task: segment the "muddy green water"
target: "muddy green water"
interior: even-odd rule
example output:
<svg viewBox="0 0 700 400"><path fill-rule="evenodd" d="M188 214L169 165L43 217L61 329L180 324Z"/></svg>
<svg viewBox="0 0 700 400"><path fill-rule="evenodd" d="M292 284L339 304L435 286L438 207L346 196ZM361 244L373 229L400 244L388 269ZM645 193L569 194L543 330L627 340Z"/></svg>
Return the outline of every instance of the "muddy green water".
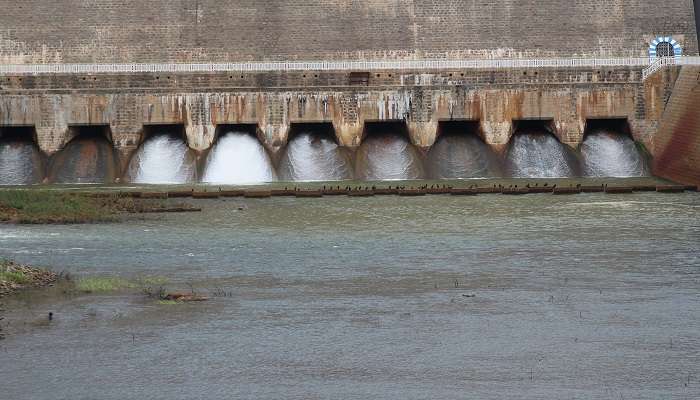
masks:
<svg viewBox="0 0 700 400"><path fill-rule="evenodd" d="M178 399L183 398L326 399L700 399L700 195L641 193L628 195L583 194L574 196L531 195L514 197L502 195L300 199L295 198L202 200L203 213L153 216L127 223L74 226L0 226L0 256L80 274L159 275L171 279L170 288L193 287L204 294L218 288L231 294L198 304L158 305L137 295L49 296L36 295L5 299L7 340L0 341L0 399ZM49 310L57 316L51 324L45 321Z"/></svg>

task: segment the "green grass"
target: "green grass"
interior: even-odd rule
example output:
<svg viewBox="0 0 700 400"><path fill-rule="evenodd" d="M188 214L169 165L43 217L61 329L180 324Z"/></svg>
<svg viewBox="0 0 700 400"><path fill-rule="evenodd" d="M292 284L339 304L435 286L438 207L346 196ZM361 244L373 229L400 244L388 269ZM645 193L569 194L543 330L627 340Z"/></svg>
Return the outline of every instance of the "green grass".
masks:
<svg viewBox="0 0 700 400"><path fill-rule="evenodd" d="M134 283L125 279L117 277L102 277L97 276L93 277L87 277L78 279L75 283L75 289L82 292L93 293L106 293L135 288L138 286Z"/></svg>
<svg viewBox="0 0 700 400"><path fill-rule="evenodd" d="M0 281L6 281L13 282L17 284L24 284L29 283L29 279L25 275L25 274L19 271L14 272L6 271L0 271Z"/></svg>
<svg viewBox="0 0 700 400"><path fill-rule="evenodd" d="M5 190L0 192L0 220L24 223L76 223L113 220L113 212L99 200L85 196L70 193L41 190Z"/></svg>

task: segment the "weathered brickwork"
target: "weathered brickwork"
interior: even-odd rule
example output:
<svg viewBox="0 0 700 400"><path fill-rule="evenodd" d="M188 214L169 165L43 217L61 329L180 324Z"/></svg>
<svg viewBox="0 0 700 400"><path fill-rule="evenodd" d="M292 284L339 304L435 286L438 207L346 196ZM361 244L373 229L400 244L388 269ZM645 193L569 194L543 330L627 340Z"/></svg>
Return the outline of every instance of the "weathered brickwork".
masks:
<svg viewBox="0 0 700 400"><path fill-rule="evenodd" d="M22 1L0 0L0 63L99 62L207 62L257 60L328 59L429 58L645 56L649 41L658 35L671 36L680 42L687 54L697 54L698 42L692 0L649 1L645 0L513 0L491 1L457 0L433 1L411 0L234 0L230 1L212 0L26 0Z"/></svg>
<svg viewBox="0 0 700 400"><path fill-rule="evenodd" d="M683 67L677 80L672 95L664 112L655 139L656 156L654 160L654 172L658 175L679 182L696 185L700 185L700 67Z"/></svg>

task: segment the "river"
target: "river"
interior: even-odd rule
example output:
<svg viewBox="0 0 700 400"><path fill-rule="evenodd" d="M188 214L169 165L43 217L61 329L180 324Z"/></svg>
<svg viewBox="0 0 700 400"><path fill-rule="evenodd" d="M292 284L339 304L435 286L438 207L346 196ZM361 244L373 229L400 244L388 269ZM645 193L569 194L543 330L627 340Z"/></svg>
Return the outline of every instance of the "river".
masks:
<svg viewBox="0 0 700 400"><path fill-rule="evenodd" d="M196 200L203 213L152 216L119 224L35 226L0 225L0 256L81 275L161 276L170 279L169 287L208 293L212 299L198 304L160 305L139 295L25 296L5 300L7 338L0 342L0 397L9 399L242 398L269 399L507 399L698 399L700 395L700 197L697 193L608 195L595 193L572 196L533 195L521 196L483 195L472 197L450 196L298 199L292 198ZM50 310L56 316L50 324L45 319Z"/></svg>

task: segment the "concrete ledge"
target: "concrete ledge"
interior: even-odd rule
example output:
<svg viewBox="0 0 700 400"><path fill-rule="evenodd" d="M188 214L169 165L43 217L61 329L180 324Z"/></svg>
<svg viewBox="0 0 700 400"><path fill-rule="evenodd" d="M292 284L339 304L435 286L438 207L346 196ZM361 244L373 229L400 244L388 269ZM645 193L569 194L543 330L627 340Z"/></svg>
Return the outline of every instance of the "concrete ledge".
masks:
<svg viewBox="0 0 700 400"><path fill-rule="evenodd" d="M532 186L527 189L529 189L529 193L552 193L553 191L553 187L547 186L540 186L532 187Z"/></svg>
<svg viewBox="0 0 700 400"><path fill-rule="evenodd" d="M657 187L654 185L637 185L632 187L634 192L652 192L657 190Z"/></svg>
<svg viewBox="0 0 700 400"><path fill-rule="evenodd" d="M420 189L416 189L413 188L409 189L399 189L398 191L398 195L401 196L423 196L427 194L426 190Z"/></svg>
<svg viewBox="0 0 700 400"><path fill-rule="evenodd" d="M285 188L283 189L275 189L271 190L271 196L280 197L294 197L296 194L294 189L291 189Z"/></svg>
<svg viewBox="0 0 700 400"><path fill-rule="evenodd" d="M243 190L220 190L219 193L220 197L240 197L244 196L245 191Z"/></svg>
<svg viewBox="0 0 700 400"><path fill-rule="evenodd" d="M554 187L552 191L553 195L562 195L577 194L581 193L581 188L579 187Z"/></svg>
<svg viewBox="0 0 700 400"><path fill-rule="evenodd" d="M315 190L311 189L313 190L299 190L295 191L295 197L302 198L308 198L313 197L318 198L323 197L323 194L321 190Z"/></svg>
<svg viewBox="0 0 700 400"><path fill-rule="evenodd" d="M520 195L529 194L530 190L526 187L520 188L507 188L503 187L501 190L501 194L508 195Z"/></svg>
<svg viewBox="0 0 700 400"><path fill-rule="evenodd" d="M169 191L168 193L168 197L171 198L183 198L192 197L193 190L186 191L184 190L182 191Z"/></svg>
<svg viewBox="0 0 700 400"><path fill-rule="evenodd" d="M333 196L346 195L348 191L345 189L336 188L336 189L331 188L329 189L323 188L322 192L324 196Z"/></svg>
<svg viewBox="0 0 700 400"><path fill-rule="evenodd" d="M360 189L356 190L349 190L347 193L348 196L353 197L365 197L374 196L375 194L374 190L363 189Z"/></svg>
<svg viewBox="0 0 700 400"><path fill-rule="evenodd" d="M659 185L657 186L656 187L656 191L662 193L680 193L685 191L687 186L683 185Z"/></svg>
<svg viewBox="0 0 700 400"><path fill-rule="evenodd" d="M398 188L394 188L388 187L390 188L380 188L374 189L375 194L378 195L398 195L399 191L399 189Z"/></svg>
<svg viewBox="0 0 700 400"><path fill-rule="evenodd" d="M198 199L210 199L219 198L221 194L217 191L210 191L212 192L204 191L193 191L192 193L192 197Z"/></svg>
<svg viewBox="0 0 700 400"><path fill-rule="evenodd" d="M138 197L144 199L167 199L168 197L168 193L166 192L140 192L139 194L138 192Z"/></svg>
<svg viewBox="0 0 700 400"><path fill-rule="evenodd" d="M272 196L272 192L269 190L246 190L244 194L245 199L246 198L268 198Z"/></svg>
<svg viewBox="0 0 700 400"><path fill-rule="evenodd" d="M598 186L581 186L580 188L582 193L596 193L602 192L606 191L604 185L600 185Z"/></svg>
<svg viewBox="0 0 700 400"><path fill-rule="evenodd" d="M614 187L606 186L605 189L605 193L610 194L628 194L633 193L633 187L629 186L620 186Z"/></svg>
<svg viewBox="0 0 700 400"><path fill-rule="evenodd" d="M477 189L473 188L454 188L450 189L450 195L461 196L474 196L478 194L479 193Z"/></svg>

